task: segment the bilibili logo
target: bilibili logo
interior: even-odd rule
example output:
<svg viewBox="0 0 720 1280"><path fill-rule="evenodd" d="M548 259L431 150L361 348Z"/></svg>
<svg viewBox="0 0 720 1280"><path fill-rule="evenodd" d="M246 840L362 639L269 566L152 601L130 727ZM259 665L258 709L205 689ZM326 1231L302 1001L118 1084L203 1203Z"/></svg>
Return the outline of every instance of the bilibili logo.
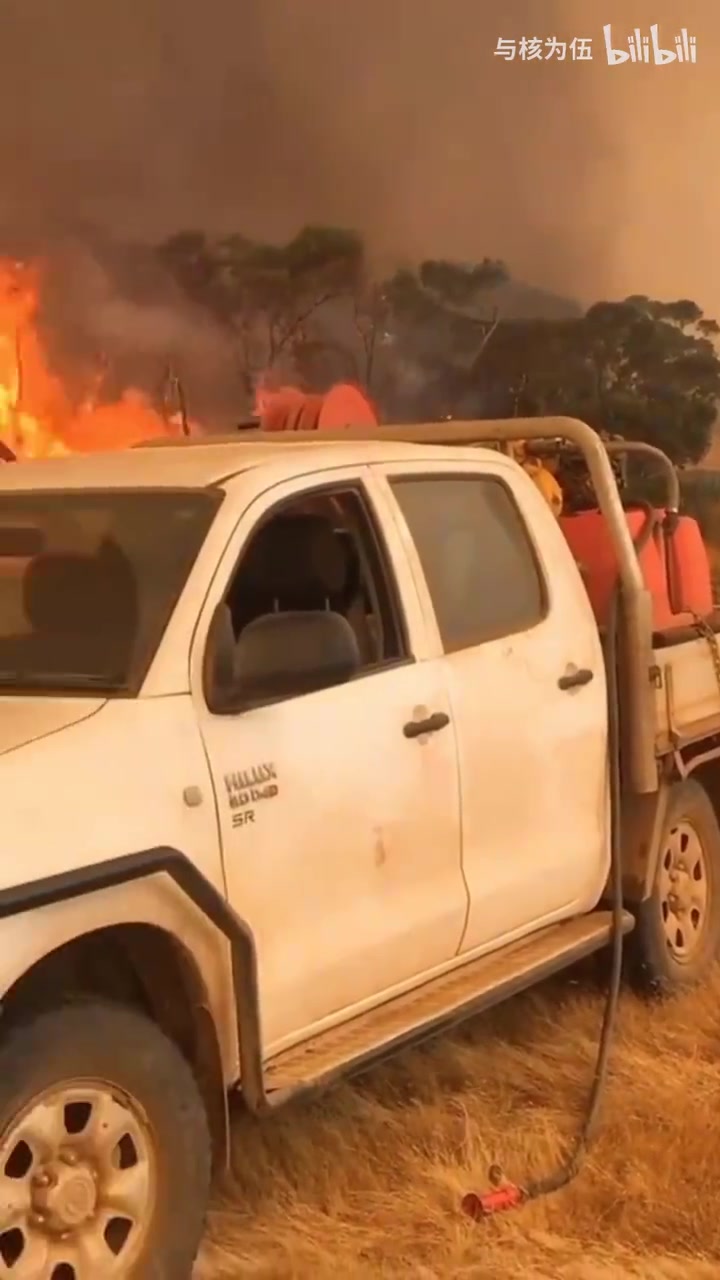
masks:
<svg viewBox="0 0 720 1280"><path fill-rule="evenodd" d="M625 41L627 48L623 47L622 38L614 37L611 24L607 24L603 28L607 62L610 67L626 63L635 63L659 66L664 66L673 63L697 63L697 42L695 36L690 36L684 27L674 36L672 45L668 47L661 41L658 24L651 25L648 34L643 33L640 28L635 28ZM619 45L613 44L616 38Z"/></svg>

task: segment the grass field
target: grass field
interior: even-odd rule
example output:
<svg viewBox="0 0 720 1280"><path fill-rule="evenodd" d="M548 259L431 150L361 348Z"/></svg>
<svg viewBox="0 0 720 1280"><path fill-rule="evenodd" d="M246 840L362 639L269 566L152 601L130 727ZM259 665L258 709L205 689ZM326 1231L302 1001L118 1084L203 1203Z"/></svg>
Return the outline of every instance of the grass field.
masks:
<svg viewBox="0 0 720 1280"><path fill-rule="evenodd" d="M233 1180L217 1197L198 1274L205 1280L340 1280L466 1278L481 1280L717 1280L720 1275L720 983L669 1006L644 1004L629 994L623 996L610 1082L597 1140L580 1177L567 1191L479 1224L461 1215L460 1202L465 1191L486 1188L488 1166L497 1160L516 1181L552 1169L579 1119L591 1077L603 1000L592 985L565 980L481 1018L450 1039L408 1053L368 1077L261 1126L239 1116L235 1131Z"/></svg>

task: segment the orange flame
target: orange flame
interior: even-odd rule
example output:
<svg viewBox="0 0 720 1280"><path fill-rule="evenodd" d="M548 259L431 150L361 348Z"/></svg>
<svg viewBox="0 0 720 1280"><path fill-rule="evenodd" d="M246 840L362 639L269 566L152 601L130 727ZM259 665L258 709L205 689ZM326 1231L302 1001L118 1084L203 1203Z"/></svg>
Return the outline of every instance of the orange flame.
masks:
<svg viewBox="0 0 720 1280"><path fill-rule="evenodd" d="M0 259L0 439L19 457L37 458L59 456L73 452L94 452L129 447L143 439L168 434L169 426L141 392L128 389L116 403L97 404L97 388L93 388L80 406L72 402L60 379L52 372L36 325L41 279L37 267Z"/></svg>

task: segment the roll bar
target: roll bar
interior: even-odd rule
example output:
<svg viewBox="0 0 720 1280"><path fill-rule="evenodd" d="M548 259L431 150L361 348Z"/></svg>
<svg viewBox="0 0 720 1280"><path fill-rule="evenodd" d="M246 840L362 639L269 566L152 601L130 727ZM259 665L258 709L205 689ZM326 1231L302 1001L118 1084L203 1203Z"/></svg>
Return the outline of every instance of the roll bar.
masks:
<svg viewBox="0 0 720 1280"><path fill-rule="evenodd" d="M680 485L678 473L670 458L660 449L643 442L633 441L610 441L603 444L607 453L611 455L644 454L651 457L658 462L665 474L668 494L665 505L667 511L673 514L677 514L680 506Z"/></svg>
<svg viewBox="0 0 720 1280"><path fill-rule="evenodd" d="M655 706L651 675L654 664L652 644L652 598L645 584L608 456L609 452L646 452L661 460L673 477L670 493L672 510L678 507L677 478L668 459L660 450L634 442L604 442L592 428L576 418L551 416L543 418L463 421L385 426L375 428L355 427L324 431L271 432L260 429L246 429L232 437L223 436L223 442L240 447L251 443L282 446L312 444L318 447L335 442L401 442L430 445L467 446L559 437L576 447L584 458L617 555L623 607L624 647L628 678L625 704L629 769L628 780L636 793L649 794L658 790ZM201 441L192 438L174 443L190 445Z"/></svg>
<svg viewBox="0 0 720 1280"><path fill-rule="evenodd" d="M644 442L619 440L603 441L603 446L606 452L611 456L634 454L643 454L648 456L658 464L665 477L667 497L664 505L667 512L673 514L678 514L680 503L680 484L677 469L666 454L660 449ZM538 456L542 459L544 454L539 452Z"/></svg>
<svg viewBox="0 0 720 1280"><path fill-rule="evenodd" d="M608 522L618 556L621 581L625 592L643 591L644 583L605 446L595 431L580 420L564 417L490 420L386 426L373 428L351 426L335 430L276 432L247 428L234 437L222 436L222 442L242 445L252 443L273 444L280 446L311 444L319 446L335 442L403 442L421 444L454 446L500 443L523 439L562 438L575 445L583 455L588 466L601 509ZM201 443L211 444L212 436Z"/></svg>

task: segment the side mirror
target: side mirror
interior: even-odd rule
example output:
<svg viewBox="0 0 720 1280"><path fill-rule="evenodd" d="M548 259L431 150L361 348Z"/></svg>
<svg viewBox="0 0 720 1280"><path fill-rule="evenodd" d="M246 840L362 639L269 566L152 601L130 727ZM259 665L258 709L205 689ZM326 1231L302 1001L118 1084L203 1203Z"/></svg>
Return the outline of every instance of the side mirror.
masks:
<svg viewBox="0 0 720 1280"><path fill-rule="evenodd" d="M243 629L235 649L234 676L234 696L244 705L316 691L348 681L361 667L359 647L353 630L342 615L328 611L298 611L263 615Z"/></svg>

